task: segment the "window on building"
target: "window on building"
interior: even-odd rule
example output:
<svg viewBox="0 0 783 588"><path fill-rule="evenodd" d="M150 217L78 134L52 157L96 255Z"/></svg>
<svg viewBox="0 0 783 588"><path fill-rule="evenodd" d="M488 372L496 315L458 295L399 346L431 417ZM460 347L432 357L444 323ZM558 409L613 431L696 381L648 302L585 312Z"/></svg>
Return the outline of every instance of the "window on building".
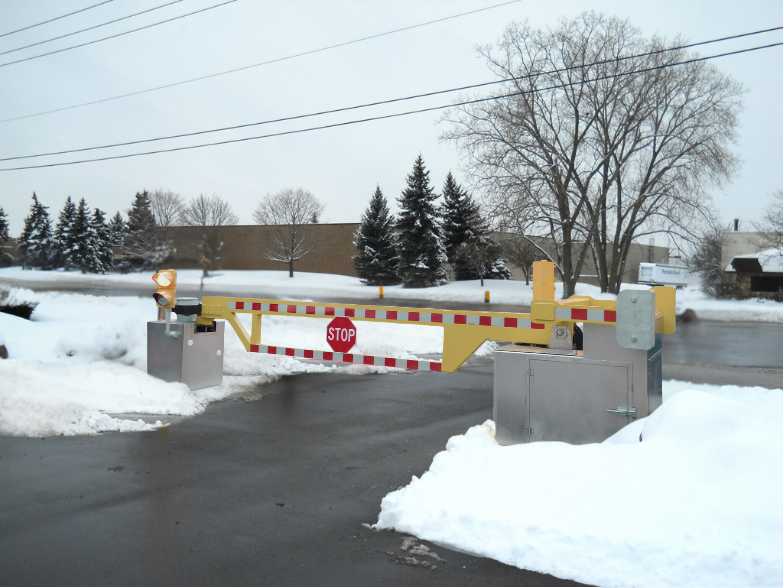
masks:
<svg viewBox="0 0 783 588"><path fill-rule="evenodd" d="M762 275L758 276L751 276L751 292L770 293L775 293L783 289L783 276L765 276Z"/></svg>

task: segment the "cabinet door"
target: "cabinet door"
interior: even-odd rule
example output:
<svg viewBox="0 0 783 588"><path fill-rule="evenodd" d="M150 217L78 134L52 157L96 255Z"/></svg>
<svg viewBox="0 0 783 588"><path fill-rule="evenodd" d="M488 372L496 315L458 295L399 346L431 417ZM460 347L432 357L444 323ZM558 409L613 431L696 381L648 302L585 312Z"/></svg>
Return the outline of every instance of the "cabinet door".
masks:
<svg viewBox="0 0 783 588"><path fill-rule="evenodd" d="M629 417L606 411L628 406L630 386L629 367L625 365L609 365L595 362L530 359L529 409L531 433L529 441L562 441L575 444L601 442L629 423Z"/></svg>
<svg viewBox="0 0 783 588"><path fill-rule="evenodd" d="M495 351L493 417L496 427L496 441L501 445L509 445L529 442L529 407L527 389L527 355L522 353Z"/></svg>

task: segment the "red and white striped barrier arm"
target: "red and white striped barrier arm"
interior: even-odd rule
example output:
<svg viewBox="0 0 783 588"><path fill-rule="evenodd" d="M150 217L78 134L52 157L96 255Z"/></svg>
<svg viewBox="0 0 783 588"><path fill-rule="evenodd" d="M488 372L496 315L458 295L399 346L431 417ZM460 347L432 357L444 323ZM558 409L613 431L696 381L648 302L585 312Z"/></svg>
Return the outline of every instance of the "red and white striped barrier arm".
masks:
<svg viewBox="0 0 783 588"><path fill-rule="evenodd" d="M366 365L426 371L441 372L441 363L437 362L391 358L356 354L299 349L283 347L250 344L250 352L277 355L281 355L300 358Z"/></svg>
<svg viewBox="0 0 783 588"><path fill-rule="evenodd" d="M587 309L560 307L555 307L555 319L566 319L582 321L597 322L603 322L616 323L616 310Z"/></svg>
<svg viewBox="0 0 783 588"><path fill-rule="evenodd" d="M406 311L392 311L304 305L292 305L268 303L253 303L237 301L227 301L227 309L233 310L264 311L262 312L312 316L362 318L405 322L415 324L459 324L534 329L545 329L545 324L533 322L529 319L453 313L437 313Z"/></svg>

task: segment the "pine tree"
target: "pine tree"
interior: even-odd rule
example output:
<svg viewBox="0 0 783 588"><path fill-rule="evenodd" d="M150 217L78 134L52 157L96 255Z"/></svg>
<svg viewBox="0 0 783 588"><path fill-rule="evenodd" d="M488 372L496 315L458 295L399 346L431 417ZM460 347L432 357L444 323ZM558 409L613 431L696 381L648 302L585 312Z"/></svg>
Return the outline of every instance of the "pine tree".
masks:
<svg viewBox="0 0 783 588"><path fill-rule="evenodd" d="M66 253L70 266L84 273L102 273L103 267L98 256L98 241L97 234L92 224L90 212L83 197L74 213L68 234L68 239L72 244L71 249Z"/></svg>
<svg viewBox="0 0 783 588"><path fill-rule="evenodd" d="M25 218L23 230L17 244L19 249L22 254L23 268L29 268L50 269L52 264L52 252L53 244L51 222L48 212L48 208L40 204L35 193L32 194L33 201L29 215Z"/></svg>
<svg viewBox="0 0 783 588"><path fill-rule="evenodd" d="M443 193L444 201L441 207L442 226L444 238L444 245L446 249L448 260L453 266L457 257L457 252L460 245L470 240L474 236L474 228L480 223L479 208L475 202L460 185L456 183L450 171L444 183Z"/></svg>
<svg viewBox="0 0 783 588"><path fill-rule="evenodd" d="M12 258L1 245L9 240L9 227L6 214L0 205L0 266L4 266L11 262Z"/></svg>
<svg viewBox="0 0 783 588"><path fill-rule="evenodd" d="M443 222L444 241L448 258L454 271L456 280L465 280L482 279L486 278L497 279L510 279L511 275L502 258L502 247L490 237L489 225L481 216L480 207L466 191L458 184L449 173L444 184L443 194L444 202L441 207Z"/></svg>
<svg viewBox="0 0 783 588"><path fill-rule="evenodd" d="M421 155L416 160L411 174L407 178L407 187L398 200L400 211L397 227L399 231L399 274L405 287L424 287L444 284L450 281L444 265L447 260L434 203L437 197L430 185L429 174L424 165Z"/></svg>
<svg viewBox="0 0 783 588"><path fill-rule="evenodd" d="M74 245L72 227L71 227L76 209L69 195L59 216L54 235L53 263L54 267L61 267L67 269L74 269L75 265L71 257Z"/></svg>
<svg viewBox="0 0 783 588"><path fill-rule="evenodd" d="M6 214L0 205L0 242L6 242L9 238L9 227Z"/></svg>
<svg viewBox="0 0 783 588"><path fill-rule="evenodd" d="M111 238L110 241L111 245L116 246L122 246L123 244L126 231L126 225L119 210L111 220L109 226Z"/></svg>
<svg viewBox="0 0 783 588"><path fill-rule="evenodd" d="M96 207L91 220L91 224L95 232L97 239L97 244L96 246L98 259L104 272L112 270L114 266L114 262L112 246L112 234L111 227L105 222L105 213Z"/></svg>
<svg viewBox="0 0 783 588"><path fill-rule="evenodd" d="M394 221L389 211L387 203L378 185L369 205L362 217L360 226L354 238L354 245L360 253L353 257L354 264L358 277L367 284L375 286L399 284L400 280L397 274L398 267L397 240L394 230Z"/></svg>
<svg viewBox="0 0 783 588"><path fill-rule="evenodd" d="M463 277L458 272L457 279L481 279L481 286L484 286L484 279L510 279L511 275L502 256L502 247L490 237L488 232L481 232L457 248L455 259L457 270Z"/></svg>
<svg viewBox="0 0 783 588"><path fill-rule="evenodd" d="M168 257L169 251L160 234L150 207L149 193L145 191L136 194L132 207L128 212L128 219L123 246L123 268L130 270L143 270L156 268Z"/></svg>

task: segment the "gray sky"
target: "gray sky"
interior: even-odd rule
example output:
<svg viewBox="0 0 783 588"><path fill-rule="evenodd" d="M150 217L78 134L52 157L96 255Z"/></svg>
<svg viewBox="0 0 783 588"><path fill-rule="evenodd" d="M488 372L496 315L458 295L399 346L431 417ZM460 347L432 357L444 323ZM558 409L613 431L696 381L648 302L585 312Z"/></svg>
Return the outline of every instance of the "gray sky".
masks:
<svg viewBox="0 0 783 588"><path fill-rule="evenodd" d="M534 27L553 25L560 16L574 17L586 8L629 19L645 33L698 41L783 25L783 2L691 1L526 1L367 41L195 83L87 107L0 124L0 158L155 137L301 114L488 81L493 78L474 47L495 42L509 22L528 19ZM417 154L421 153L438 191L450 169L461 182L459 153L453 145L439 142L438 112L352 126L189 151L54 168L0 173L0 204L8 214L13 236L18 236L34 190L55 219L67 195L109 212L127 211L137 190L170 189L189 199L203 192L228 198L243 224L252 224L252 212L261 196L289 187L305 187L325 203L325 222L357 222L378 183L394 209ZM500 3L504 0L360 1L241 1L119 38L0 69L0 120L122 94L283 57ZM783 188L783 47L712 61L747 88L737 151L745 162L730 187L712 195L725 223L736 216L746 221L758 220L775 190ZM19 34L0 37L1 52L167 3L172 0L115 0L105 5ZM217 4L223 0L185 0L148 14L48 44L0 56L0 64L109 35ZM156 144L167 147L295 129L452 102L450 95L384 107ZM58 2L38 0L0 0L0 34L97 3L93 0ZM701 48L704 55L783 40L782 32ZM112 155L147 150L136 146L111 150Z"/></svg>

